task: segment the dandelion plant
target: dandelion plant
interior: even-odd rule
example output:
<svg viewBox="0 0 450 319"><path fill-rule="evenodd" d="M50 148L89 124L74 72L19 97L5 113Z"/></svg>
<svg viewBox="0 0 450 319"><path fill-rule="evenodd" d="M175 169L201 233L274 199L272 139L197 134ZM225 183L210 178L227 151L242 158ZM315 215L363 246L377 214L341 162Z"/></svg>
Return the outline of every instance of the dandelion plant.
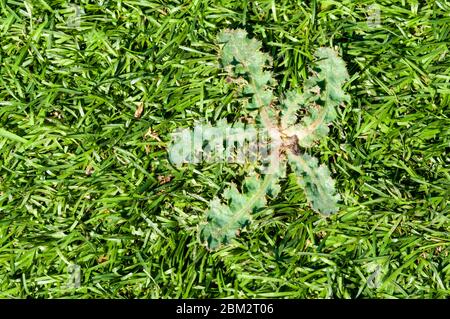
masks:
<svg viewBox="0 0 450 319"><path fill-rule="evenodd" d="M274 94L275 80L271 71L272 61L270 55L261 51L261 42L249 38L244 30L236 30L224 30L218 37L221 65L229 75L229 81L237 83L250 117L253 117L260 135L266 135L265 144L258 140L257 147L266 151L258 154L259 166L250 172L240 187L233 184L226 188L221 199L217 197L211 200L204 222L200 227L200 239L210 249L216 249L231 242L243 228L251 222L252 215L265 207L268 199L276 197L280 189L279 180L285 176L287 163L295 175L298 183L304 190L308 202L313 210L325 216L337 212L339 196L336 192L334 182L327 167L315 158L300 151L305 148L310 147L328 134L330 124L336 117L336 107L349 101L349 96L341 89L348 77L345 64L332 48L321 48L317 50L309 78L305 82L301 94L296 87L277 98ZM222 148L223 135L227 136L227 145L244 147L246 137L250 144L254 134L232 134L231 126L222 121L217 127L208 126L203 128L203 140L209 140L210 148L219 147L222 152L228 148ZM195 147L186 147L188 142L196 139L187 133L172 144L172 155L178 150L187 153L174 158L178 159L178 164L193 157L186 157ZM200 152L206 153L200 145ZM224 135L210 133L224 133Z"/></svg>

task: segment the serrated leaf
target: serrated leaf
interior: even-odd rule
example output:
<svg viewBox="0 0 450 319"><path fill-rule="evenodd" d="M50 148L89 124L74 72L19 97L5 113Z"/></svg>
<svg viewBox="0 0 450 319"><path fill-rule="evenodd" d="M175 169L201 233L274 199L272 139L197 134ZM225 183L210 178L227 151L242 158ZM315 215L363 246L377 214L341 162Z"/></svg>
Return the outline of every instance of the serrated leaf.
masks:
<svg viewBox="0 0 450 319"><path fill-rule="evenodd" d="M217 248L221 245L225 245L231 242L240 230L251 222L252 214L265 207L266 203L266 193L276 193L278 178L276 175L270 174L261 179L261 177L254 175L247 177L243 184L243 193L239 192L234 184L224 191L224 197L226 204L221 203L218 198L214 198L210 203L210 207L206 214L208 222L201 227L200 236L202 242L206 242L208 248L213 250Z"/></svg>
<svg viewBox="0 0 450 319"><path fill-rule="evenodd" d="M293 125L297 122L297 117L296 113L301 109L304 108L304 96L295 91L291 90L286 93L282 102L282 115L280 124L282 129L285 129Z"/></svg>
<svg viewBox="0 0 450 319"><path fill-rule="evenodd" d="M308 201L314 210L324 215L328 215L337 211L338 209L337 203L340 197L336 192L334 185L335 181L331 178L329 169L323 164L319 166L317 159L306 154L298 156L291 154L288 157L291 168L296 175L299 183L304 189Z"/></svg>
<svg viewBox="0 0 450 319"><path fill-rule="evenodd" d="M336 112L335 107L344 102L348 102L349 98L342 89L342 86L349 77L344 62L332 48L321 48L316 51L315 74L306 80L303 94L287 93L283 103L283 111L281 121L281 125L287 135L290 136L297 135L299 146L306 147L310 147L315 141L319 140L327 135L329 131L328 126L336 117ZM301 109L306 110L307 115L303 117L299 123L295 124L296 120L295 113Z"/></svg>
<svg viewBox="0 0 450 319"><path fill-rule="evenodd" d="M222 44L221 57L222 64L226 69L231 71L231 75L236 78L243 77L246 79L243 90L244 94L251 94L252 98L245 106L250 110L256 110L270 105L273 99L272 86L275 82L273 78L272 72L265 69L271 66L271 57L266 53L261 52L261 43L255 39L248 39L246 31L239 29L235 30L226 30L220 33L218 39L219 43Z"/></svg>

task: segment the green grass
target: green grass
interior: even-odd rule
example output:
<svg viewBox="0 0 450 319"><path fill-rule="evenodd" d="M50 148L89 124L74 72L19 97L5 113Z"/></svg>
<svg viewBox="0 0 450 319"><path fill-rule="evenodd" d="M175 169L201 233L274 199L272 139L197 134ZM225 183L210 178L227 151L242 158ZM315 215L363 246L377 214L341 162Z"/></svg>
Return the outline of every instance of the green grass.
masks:
<svg viewBox="0 0 450 319"><path fill-rule="evenodd" d="M387 298L442 298L450 296L450 154L450 5L448 1L380 1L381 27L367 25L369 1L229 1L156 1L152 0L116 1L80 1L80 20L73 20L74 8L59 0L0 1L0 298L176 298L180 297ZM282 193L231 246L210 254L198 241L197 228L211 199L222 192L228 182L240 180L246 171L237 165L212 164L175 168L168 162L166 149L172 131L203 119L213 123L222 117L236 122L245 113L226 86L226 75L219 69L215 39L218 32L227 26L244 28L264 43L264 49L274 57L274 69L280 92L303 85L313 53L320 46L335 46L342 53L352 77L346 88L353 102L341 110L328 138L308 152L329 165L342 198L340 211L327 220L312 212L292 177L282 182ZM71 265L79 265L82 273L80 288L69 285ZM145 106L141 118L134 117L139 102Z"/></svg>

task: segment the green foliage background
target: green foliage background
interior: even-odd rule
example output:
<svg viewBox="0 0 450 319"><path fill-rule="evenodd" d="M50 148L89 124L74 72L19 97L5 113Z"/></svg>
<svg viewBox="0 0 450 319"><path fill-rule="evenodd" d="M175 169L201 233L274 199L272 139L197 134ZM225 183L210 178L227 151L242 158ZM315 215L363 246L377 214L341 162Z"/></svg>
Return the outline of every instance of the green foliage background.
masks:
<svg viewBox="0 0 450 319"><path fill-rule="evenodd" d="M0 0L0 297L68 298L279 297L296 298L341 297L415 298L450 297L449 217L450 73L450 6L448 1L380 1L380 27L368 24L370 1L211 1L120 1ZM220 164L182 167L179 171L168 163L166 150L170 132L179 127L190 127L197 119L214 123L222 117L235 122L245 115L226 83L226 74L219 68L215 38L220 29L240 27L264 43L264 50L274 58L274 72L282 91L303 85L312 56L319 46L335 46L343 53L351 78L346 88L352 99L351 105L341 110L326 140L308 152L328 164L342 198L340 212L325 220L308 208L303 193L291 178L282 183L281 195L265 210L233 246L211 253L198 243L197 228L210 199L222 192L228 182L241 180L246 168ZM81 287L71 287L69 270L74 263L82 270ZM135 118L136 107L143 102L143 114ZM74 19L74 5L78 3L79 19Z"/></svg>

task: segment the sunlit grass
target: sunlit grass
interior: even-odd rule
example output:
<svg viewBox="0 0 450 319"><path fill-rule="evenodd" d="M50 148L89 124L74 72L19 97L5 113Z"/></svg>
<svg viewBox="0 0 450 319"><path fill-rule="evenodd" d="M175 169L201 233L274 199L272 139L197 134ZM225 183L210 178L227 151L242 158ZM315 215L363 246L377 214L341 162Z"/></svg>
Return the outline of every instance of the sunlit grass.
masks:
<svg viewBox="0 0 450 319"><path fill-rule="evenodd" d="M368 24L370 1L146 1L79 1L78 9L61 0L19 1L0 0L0 298L73 298L276 297L291 298L441 298L450 296L450 228L449 223L450 147L450 5L444 1L385 1L380 8L380 26ZM201 121L215 122L222 117L235 122L245 114L231 93L225 89L226 75L219 69L215 41L218 31L228 27L242 27L264 43L264 49L274 57L274 69L280 92L300 86L306 77L313 52L320 46L336 46L346 62L351 78L345 90L353 97L332 127L330 137L308 151L330 167L342 199L340 212L326 220L311 211L300 188L289 178L282 183L282 194L261 213L234 245L210 254L199 242L197 228L210 199L221 193L229 182L241 179L245 171L236 165L212 164L175 168L168 162L166 148L173 130ZM74 264L81 269L80 286L76 288L71 277ZM141 102L145 108L140 116L134 115Z"/></svg>

